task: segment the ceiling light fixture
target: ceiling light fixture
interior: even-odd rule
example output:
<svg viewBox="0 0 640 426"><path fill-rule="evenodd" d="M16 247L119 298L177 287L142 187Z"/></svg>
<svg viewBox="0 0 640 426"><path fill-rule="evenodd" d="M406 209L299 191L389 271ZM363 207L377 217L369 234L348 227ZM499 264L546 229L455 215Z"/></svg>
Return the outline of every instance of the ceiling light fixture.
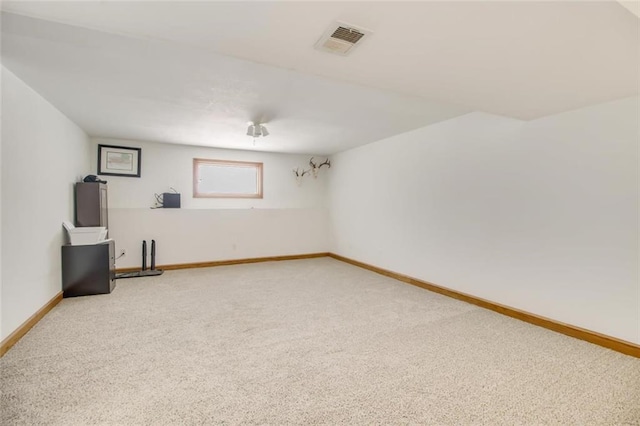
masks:
<svg viewBox="0 0 640 426"><path fill-rule="evenodd" d="M254 139L261 136L265 137L269 135L269 133L267 129L264 124L254 124L253 122L249 122L249 125L247 130L247 134L248 136L252 136Z"/></svg>

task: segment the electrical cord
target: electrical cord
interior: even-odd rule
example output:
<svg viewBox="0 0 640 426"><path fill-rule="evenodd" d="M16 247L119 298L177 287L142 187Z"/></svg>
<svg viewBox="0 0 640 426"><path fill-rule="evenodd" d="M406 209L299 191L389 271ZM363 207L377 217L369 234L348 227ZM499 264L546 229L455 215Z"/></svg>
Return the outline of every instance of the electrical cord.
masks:
<svg viewBox="0 0 640 426"><path fill-rule="evenodd" d="M156 200L157 205L155 207L151 207L149 208L153 209L163 208L163 197L160 195L156 193L154 193L154 196Z"/></svg>

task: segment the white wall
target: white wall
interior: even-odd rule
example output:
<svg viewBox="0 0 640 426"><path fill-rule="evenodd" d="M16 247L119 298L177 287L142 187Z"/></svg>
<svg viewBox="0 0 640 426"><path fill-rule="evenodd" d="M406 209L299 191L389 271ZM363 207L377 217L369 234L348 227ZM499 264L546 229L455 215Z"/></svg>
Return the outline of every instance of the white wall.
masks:
<svg viewBox="0 0 640 426"><path fill-rule="evenodd" d="M10 334L61 290L61 269L60 248L63 243L63 230L61 224L63 220L73 221L73 183L89 170L90 144L86 134L54 107L3 66L2 71L2 140L1 177L2 289L2 339Z"/></svg>
<svg viewBox="0 0 640 426"><path fill-rule="evenodd" d="M2 340L4 335L3 332L2 307L2 243L1 245L2 239L2 174L0 170L0 341ZM1 101L0 104L0 167L2 164L2 144L1 142L3 114L2 112L3 106ZM2 80L3 74L0 69L0 90L2 87ZM0 97L1 95L1 89L0 91Z"/></svg>
<svg viewBox="0 0 640 426"><path fill-rule="evenodd" d="M117 250L125 248L127 255L117 261L117 268L141 266L141 241L155 239L158 245L157 265L309 253L329 251L328 213L326 207L326 175L331 172L324 167L317 179L305 177L299 186L291 169L308 165L310 156L219 149L138 141L96 138L92 141L93 169L96 174L98 144L142 147L141 178L106 176L101 177L108 181L110 236L115 239ZM192 197L193 158L204 158L264 162L264 199L196 199ZM155 202L154 193L170 192L171 186L181 193L181 209L149 209ZM269 143L267 138L256 143Z"/></svg>
<svg viewBox="0 0 640 426"><path fill-rule="evenodd" d="M630 98L526 122L480 113L471 114L334 155L329 184L330 219L335 241L332 252L516 308L640 344L640 290L638 280L638 98Z"/></svg>

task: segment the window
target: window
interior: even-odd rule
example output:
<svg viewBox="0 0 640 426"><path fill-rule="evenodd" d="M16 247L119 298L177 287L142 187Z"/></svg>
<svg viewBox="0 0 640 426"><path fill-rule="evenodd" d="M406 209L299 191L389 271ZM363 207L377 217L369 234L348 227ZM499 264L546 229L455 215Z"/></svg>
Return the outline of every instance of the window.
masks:
<svg viewBox="0 0 640 426"><path fill-rule="evenodd" d="M262 187L262 175L263 163L217 160L201 159L195 158L193 164L193 181L194 189L193 193L195 198L263 198Z"/></svg>

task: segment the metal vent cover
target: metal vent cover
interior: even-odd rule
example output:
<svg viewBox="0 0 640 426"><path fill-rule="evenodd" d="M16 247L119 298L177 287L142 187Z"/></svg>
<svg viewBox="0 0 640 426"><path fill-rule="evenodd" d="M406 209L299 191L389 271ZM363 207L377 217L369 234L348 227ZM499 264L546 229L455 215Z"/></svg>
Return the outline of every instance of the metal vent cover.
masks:
<svg viewBox="0 0 640 426"><path fill-rule="evenodd" d="M372 31L341 22L336 21L329 27L315 45L316 49L345 56L351 53L358 45L362 43L362 39L368 37Z"/></svg>
<svg viewBox="0 0 640 426"><path fill-rule="evenodd" d="M358 42L365 34L355 29L343 27L344 26L340 26L332 33L331 38L335 38L347 42L354 44Z"/></svg>

